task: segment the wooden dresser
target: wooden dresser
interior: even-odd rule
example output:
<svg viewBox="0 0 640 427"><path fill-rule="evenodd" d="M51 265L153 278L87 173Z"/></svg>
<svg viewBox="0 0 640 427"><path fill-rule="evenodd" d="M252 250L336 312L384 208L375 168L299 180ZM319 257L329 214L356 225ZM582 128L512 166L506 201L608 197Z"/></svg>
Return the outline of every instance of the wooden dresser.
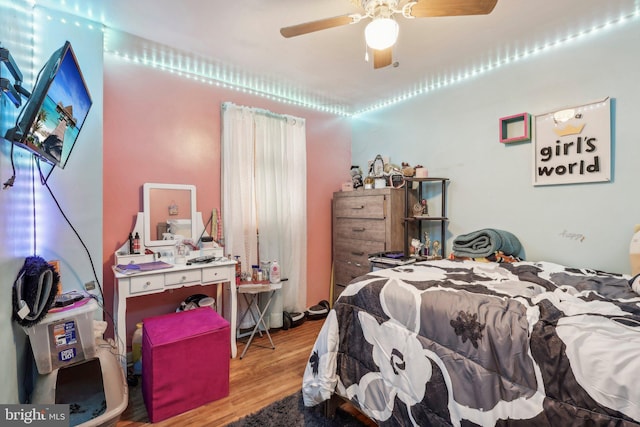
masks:
<svg viewBox="0 0 640 427"><path fill-rule="evenodd" d="M335 192L333 196L333 252L334 280L333 299L335 300L351 280L370 271L369 254L386 251L403 251L404 233L403 223L404 201L404 190L389 188L380 189L360 190L348 192Z"/></svg>

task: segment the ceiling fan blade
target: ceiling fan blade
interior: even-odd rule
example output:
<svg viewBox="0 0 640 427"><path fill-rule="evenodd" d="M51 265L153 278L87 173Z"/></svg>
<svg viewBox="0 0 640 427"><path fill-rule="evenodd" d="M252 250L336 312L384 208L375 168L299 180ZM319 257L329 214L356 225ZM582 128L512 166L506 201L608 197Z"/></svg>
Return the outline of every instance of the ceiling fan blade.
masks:
<svg viewBox="0 0 640 427"><path fill-rule="evenodd" d="M373 50L373 57L374 69L382 68L388 66L392 64L392 47L382 50Z"/></svg>
<svg viewBox="0 0 640 427"><path fill-rule="evenodd" d="M410 15L414 17L437 17L452 16L475 15L483 15L491 13L498 0L422 0L410 7Z"/></svg>
<svg viewBox="0 0 640 427"><path fill-rule="evenodd" d="M287 38L322 30L350 24L357 22L353 15L345 15L318 20L287 27L280 28L280 33Z"/></svg>

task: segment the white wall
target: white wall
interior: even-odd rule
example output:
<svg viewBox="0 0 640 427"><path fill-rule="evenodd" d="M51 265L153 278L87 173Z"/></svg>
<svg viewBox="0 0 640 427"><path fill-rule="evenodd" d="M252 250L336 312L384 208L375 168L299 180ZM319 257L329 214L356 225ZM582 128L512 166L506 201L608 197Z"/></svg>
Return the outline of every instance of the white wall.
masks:
<svg viewBox="0 0 640 427"><path fill-rule="evenodd" d="M0 306L0 346L3 350L3 355L0 359L0 403L17 403L21 378L18 377L18 371L23 372L25 365L22 356L26 340L25 336L12 320L12 284L30 246L28 241L24 241L19 237L25 222L24 217L25 209L23 200L25 192L28 191L27 182L18 180L12 189L0 190L0 264L0 301L4 302ZM0 44L9 50L25 76L25 81L30 81L28 75L31 70L30 25L25 27L22 23L30 19L30 14L25 12L26 2L20 5L14 8L0 4ZM5 95L0 94L0 136L4 136L5 131L14 124L18 111ZM13 175L9 156L10 145L0 138L0 184L6 181ZM13 80L4 65L0 65L0 76ZM16 158L16 167L20 169L25 166L21 159ZM30 61L26 65L24 61Z"/></svg>
<svg viewBox="0 0 640 427"><path fill-rule="evenodd" d="M48 183L58 202L89 250L100 282L102 278L102 59L103 34L100 27L93 23L57 13L53 14L32 6L26 1L0 1L0 41L3 47L8 48L24 76L25 88L31 91L37 73L52 53L68 40L72 43L94 102L76 145L64 170L57 168L52 171ZM38 176L32 173L32 155L17 147L14 154L17 175L14 187L0 191L0 260L2 283L0 290L0 321L6 327L0 328L0 347L4 349L0 362L0 403L19 403L26 398L28 375L31 363L26 346L28 341L22 329L12 319L12 285L26 257L34 254L34 208L35 212L35 253L48 260L60 259L63 290L82 289L84 283L94 280L93 269L82 245L59 211L47 189L40 184ZM0 97L0 134L4 135L7 129L13 125L19 111L4 97ZM4 183L11 175L10 144L3 138L0 142L0 180ZM3 67L1 76L8 77L8 72ZM44 166L44 172L48 173L49 167Z"/></svg>
<svg viewBox="0 0 640 427"><path fill-rule="evenodd" d="M448 212L449 216L447 254L455 236L489 226L513 232L522 242L527 260L546 260L578 267L589 267L612 272L630 272L628 249L634 225L640 222L640 200L636 198L640 174L638 163L640 152L636 114L640 113L640 56L635 53L640 42L640 21L631 22L504 66L469 80L440 89L389 108L358 117L353 122L352 163L365 168L367 160L379 153L390 157L392 163L408 162L413 165L420 163L427 167L430 176L450 178ZM532 143L521 143L506 145L499 143L498 118L525 112L539 114L603 99L608 96L614 99L613 180L607 183L533 187L532 182ZM569 236L584 235L582 241Z"/></svg>

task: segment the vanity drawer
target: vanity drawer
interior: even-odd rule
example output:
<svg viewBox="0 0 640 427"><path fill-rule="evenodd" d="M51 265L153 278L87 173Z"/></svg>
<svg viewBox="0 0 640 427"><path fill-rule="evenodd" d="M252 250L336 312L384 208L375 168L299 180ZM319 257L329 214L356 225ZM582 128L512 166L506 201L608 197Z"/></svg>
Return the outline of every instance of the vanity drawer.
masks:
<svg viewBox="0 0 640 427"><path fill-rule="evenodd" d="M384 220L378 219L366 219L344 218L337 218L335 222L335 228L336 238L341 239L354 239L384 242L386 235L386 225Z"/></svg>
<svg viewBox="0 0 640 427"><path fill-rule="evenodd" d="M182 271L167 273L165 275L165 282L166 286L180 285L187 283L196 283L201 282L201 274L200 270L192 270L188 271Z"/></svg>
<svg viewBox="0 0 640 427"><path fill-rule="evenodd" d="M385 218L385 212L386 200L384 196L371 195L373 196L347 197L336 198L334 208L335 209L334 214L336 218L344 217L355 218Z"/></svg>
<svg viewBox="0 0 640 427"><path fill-rule="evenodd" d="M148 275L144 276L130 277L130 294L141 293L147 293L151 291L162 291L164 288L164 275Z"/></svg>
<svg viewBox="0 0 640 427"><path fill-rule="evenodd" d="M213 267L209 268L202 269L202 282L207 283L226 282L231 281L232 275L235 277L235 268L223 267Z"/></svg>

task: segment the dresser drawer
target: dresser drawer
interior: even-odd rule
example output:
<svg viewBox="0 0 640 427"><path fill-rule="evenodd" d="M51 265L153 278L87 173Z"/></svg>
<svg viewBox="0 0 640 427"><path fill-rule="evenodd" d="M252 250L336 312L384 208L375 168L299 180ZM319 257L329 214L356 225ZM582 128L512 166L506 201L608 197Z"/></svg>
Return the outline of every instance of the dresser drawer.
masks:
<svg viewBox="0 0 640 427"><path fill-rule="evenodd" d="M386 230L385 221L381 219L366 219L344 218L337 218L335 225L335 234L338 239L353 239L374 241L385 242Z"/></svg>
<svg viewBox="0 0 640 427"><path fill-rule="evenodd" d="M336 260L334 267L335 277L334 275L335 284L340 285L346 285L350 282L357 277L367 274L370 270L368 261L365 265L355 264L351 262L343 260Z"/></svg>
<svg viewBox="0 0 640 427"><path fill-rule="evenodd" d="M235 268L223 267L213 267L211 268L207 268L202 270L202 283L210 283L227 282L231 281L232 274L235 281Z"/></svg>
<svg viewBox="0 0 640 427"><path fill-rule="evenodd" d="M166 273L165 280L166 286L171 286L180 285L188 283L198 283L202 281L202 276L200 270L190 270L188 271L181 271L169 273Z"/></svg>
<svg viewBox="0 0 640 427"><path fill-rule="evenodd" d="M151 275L147 276L139 276L130 278L130 294L141 293L146 293L152 291L162 291L164 288L164 275Z"/></svg>
<svg viewBox="0 0 640 427"><path fill-rule="evenodd" d="M340 296L346 287L348 285L344 284L340 284L336 283L334 285L334 293L333 297L334 301Z"/></svg>
<svg viewBox="0 0 640 427"><path fill-rule="evenodd" d="M344 197L335 199L334 210L334 215L338 218L342 217L353 218L376 218L381 219L385 218L385 211L386 201L384 196L363 196L359 197Z"/></svg>
<svg viewBox="0 0 640 427"><path fill-rule="evenodd" d="M385 251L385 242L364 241L341 239L337 239L334 244L334 254L337 259L343 259L347 261L351 261L353 263L368 264L369 255L372 254Z"/></svg>

